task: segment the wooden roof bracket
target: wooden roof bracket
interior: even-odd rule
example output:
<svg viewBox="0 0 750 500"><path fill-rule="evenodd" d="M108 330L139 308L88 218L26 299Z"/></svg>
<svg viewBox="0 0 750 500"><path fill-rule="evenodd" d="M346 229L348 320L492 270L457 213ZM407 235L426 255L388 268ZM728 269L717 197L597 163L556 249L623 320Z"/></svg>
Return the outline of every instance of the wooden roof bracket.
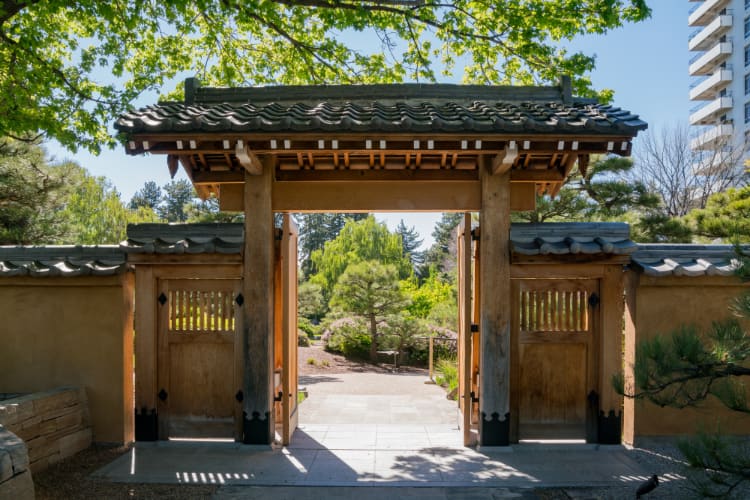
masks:
<svg viewBox="0 0 750 500"><path fill-rule="evenodd" d="M496 155L492 162L492 171L493 175L505 173L510 169L518 157L519 153L516 141L510 141L506 145L503 152Z"/></svg>
<svg viewBox="0 0 750 500"><path fill-rule="evenodd" d="M258 158L241 139L237 141L235 149L235 155L240 163L247 171L251 175L261 175L263 171L263 166L261 162Z"/></svg>

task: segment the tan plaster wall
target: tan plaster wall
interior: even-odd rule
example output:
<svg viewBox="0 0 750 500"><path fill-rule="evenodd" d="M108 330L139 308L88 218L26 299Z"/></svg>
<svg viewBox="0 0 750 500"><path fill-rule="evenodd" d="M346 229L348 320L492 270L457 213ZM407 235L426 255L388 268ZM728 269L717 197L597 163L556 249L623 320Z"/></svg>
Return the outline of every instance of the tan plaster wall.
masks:
<svg viewBox="0 0 750 500"><path fill-rule="evenodd" d="M660 334L667 335L682 325L694 324L702 331L709 329L713 321L721 320L730 316L729 308L733 300L742 293L750 291L750 287L735 278L701 277L687 277L651 278L642 276L635 280L634 308L629 304L630 318L626 313L626 362L632 362L634 348L640 342ZM750 434L750 418L727 409L712 397L698 408L675 409L659 407L647 401L625 402L626 413L633 412L625 418L624 441L632 443L641 437L693 434L699 427L709 431L715 430L718 422L723 433L732 434Z"/></svg>
<svg viewBox="0 0 750 500"><path fill-rule="evenodd" d="M85 388L89 402L94 442L125 443L133 440L133 275L127 273L119 276L93 277L20 278L0 278L0 392L26 393L44 391L61 386L76 386Z"/></svg>

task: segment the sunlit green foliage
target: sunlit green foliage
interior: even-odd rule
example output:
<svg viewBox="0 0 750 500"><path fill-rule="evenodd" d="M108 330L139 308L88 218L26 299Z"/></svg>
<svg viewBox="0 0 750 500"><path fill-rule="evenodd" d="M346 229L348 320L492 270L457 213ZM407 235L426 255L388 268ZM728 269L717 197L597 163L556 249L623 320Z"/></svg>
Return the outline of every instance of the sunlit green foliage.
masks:
<svg viewBox="0 0 750 500"><path fill-rule="evenodd" d="M750 185L740 188L731 188L723 192L717 193L710 196L704 209L697 209L690 212L687 217L693 227L696 234L702 237L713 239L719 238L729 242L750 242Z"/></svg>
<svg viewBox="0 0 750 500"><path fill-rule="evenodd" d="M405 278L411 274L411 264L408 258L403 255L401 240L399 236L390 232L385 224L377 222L372 215L359 221L348 220L339 234L334 240L326 242L323 249L314 251L312 255L312 261L317 271L310 280L321 285L325 297L330 297L334 287L343 273L349 265L367 261L375 261L380 263L393 265L398 278Z"/></svg>
<svg viewBox="0 0 750 500"><path fill-rule="evenodd" d="M594 56L568 52L561 42L586 33L604 33L625 23L643 20L651 14L644 0L494 0L487 2L471 0L437 3L416 0L392 1L261 0L252 2L233 0L100 1L10 0L0 4L0 106L0 135L19 136L41 132L73 150L81 147L94 151L114 142L107 128L117 115L132 106L133 101L145 91L163 92L165 84L187 73L210 85L397 82L406 80L433 81L462 69L465 82L532 84L557 81L561 74L574 74L574 90L579 94L593 94L587 73L594 67ZM611 97L611 91L600 92L601 97Z"/></svg>

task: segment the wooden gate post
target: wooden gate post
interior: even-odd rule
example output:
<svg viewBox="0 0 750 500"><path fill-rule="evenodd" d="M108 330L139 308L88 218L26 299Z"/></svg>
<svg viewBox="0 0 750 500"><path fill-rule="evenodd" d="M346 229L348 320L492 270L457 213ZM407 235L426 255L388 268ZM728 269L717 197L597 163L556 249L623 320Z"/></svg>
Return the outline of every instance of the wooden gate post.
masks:
<svg viewBox="0 0 750 500"><path fill-rule="evenodd" d="M245 172L244 192L245 230L244 242L242 299L238 302L242 309L242 326L241 330L244 362L243 393L243 443L248 444L270 444L274 437L273 406L273 299L274 232L272 204L272 165L264 162L262 173L258 176Z"/></svg>
<svg viewBox="0 0 750 500"><path fill-rule="evenodd" d="M492 174L492 158L484 157L480 169L481 190L480 235L480 334L481 349L480 372L480 410L479 443L484 446L507 446L509 442L510 420L510 360L511 310L510 251L509 247L510 229L510 171Z"/></svg>

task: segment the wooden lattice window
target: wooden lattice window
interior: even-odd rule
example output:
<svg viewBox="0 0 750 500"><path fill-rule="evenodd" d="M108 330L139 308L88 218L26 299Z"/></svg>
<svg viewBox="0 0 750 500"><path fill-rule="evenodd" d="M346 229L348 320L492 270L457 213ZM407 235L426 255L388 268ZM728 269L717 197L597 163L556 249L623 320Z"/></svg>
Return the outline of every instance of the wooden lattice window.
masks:
<svg viewBox="0 0 750 500"><path fill-rule="evenodd" d="M208 332L231 333L235 331L235 308L234 295L231 291L169 290L168 297L169 331L177 333L195 333Z"/></svg>
<svg viewBox="0 0 750 500"><path fill-rule="evenodd" d="M586 289L568 290L551 290L521 290L518 298L519 310L518 309L520 330L526 332L590 332L590 306L589 301L591 294Z"/></svg>

